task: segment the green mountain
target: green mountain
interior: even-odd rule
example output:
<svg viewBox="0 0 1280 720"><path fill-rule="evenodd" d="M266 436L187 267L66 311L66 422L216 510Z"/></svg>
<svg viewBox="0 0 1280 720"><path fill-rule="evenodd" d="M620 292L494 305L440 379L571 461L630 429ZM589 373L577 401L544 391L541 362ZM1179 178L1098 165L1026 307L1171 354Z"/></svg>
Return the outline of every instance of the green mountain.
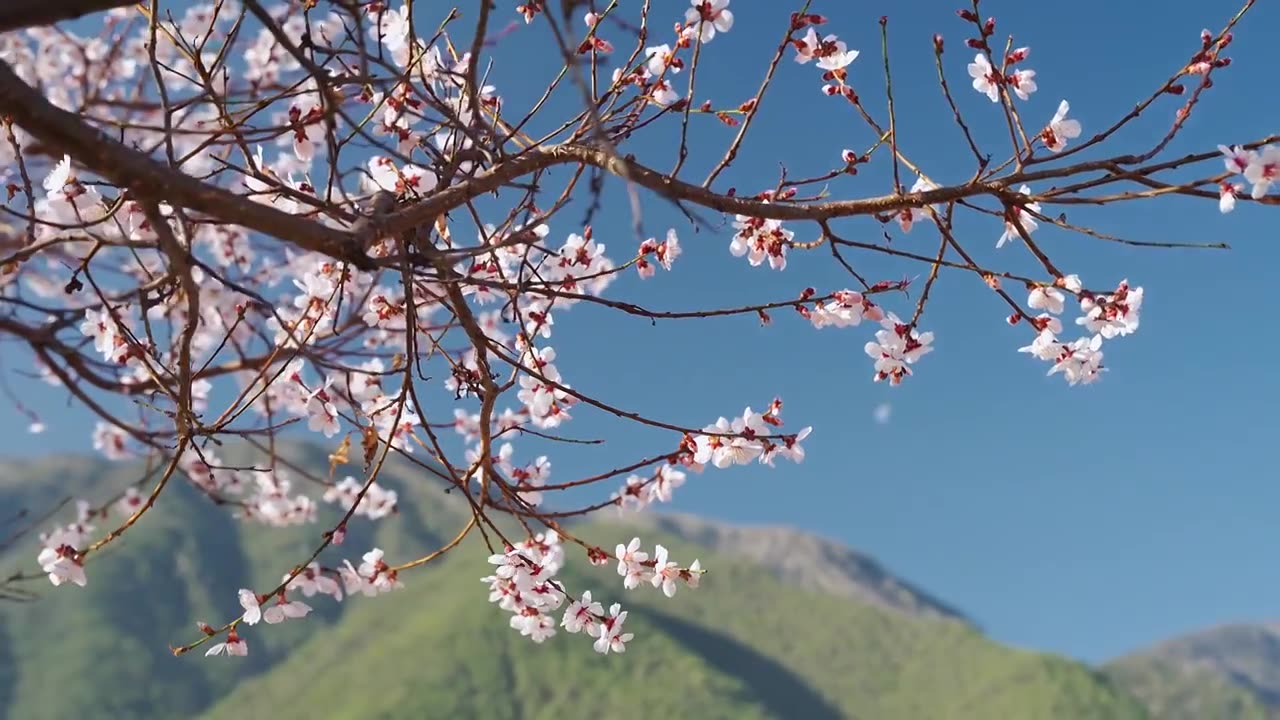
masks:
<svg viewBox="0 0 1280 720"><path fill-rule="evenodd" d="M1280 623L1226 625L1197 632L1169 640L1109 663L1105 672L1170 720L1198 720L1205 717L1220 720L1280 720Z"/></svg>
<svg viewBox="0 0 1280 720"><path fill-rule="evenodd" d="M246 629L247 658L205 658L198 651L174 658L167 647L197 638L196 620L219 624L238 614L237 588L269 586L311 549L337 513L322 508L320 524L271 530L238 520L182 481L165 492L157 509L89 565L87 588L26 584L44 596L32 603L0 603L0 717L26 720L79 717L174 718L605 718L1003 719L1123 720L1153 717L1120 683L1124 673L1105 674L1065 658L1002 646L990 640L952 608L893 576L869 558L818 538L781 528L735 528L684 516L613 516L574 527L575 534L607 547L638 533L648 546L661 541L684 563L698 557L710 571L696 590L682 589L671 600L648 588L625 592L612 567L594 568L573 554L560 578L573 590L592 589L598 600L624 602L635 637L624 656L597 656L586 637L560 633L539 647L507 626L507 614L486 601L487 549L473 537L437 564L401 576L406 588L374 598L310 599L315 611L304 620ZM380 545L393 563L419 556L450 538L468 516L465 503L405 464L392 464L381 481L399 492L399 513L383 520L353 522L343 545L321 558L328 565ZM138 468L62 458L41 463L9 463L0 469L0 508L46 509L64 498L109 496L137 477ZM34 548L29 542L0 555L3 571L34 568ZM288 446L286 457L324 474L324 451ZM225 450L228 465L262 464L261 458Z"/></svg>

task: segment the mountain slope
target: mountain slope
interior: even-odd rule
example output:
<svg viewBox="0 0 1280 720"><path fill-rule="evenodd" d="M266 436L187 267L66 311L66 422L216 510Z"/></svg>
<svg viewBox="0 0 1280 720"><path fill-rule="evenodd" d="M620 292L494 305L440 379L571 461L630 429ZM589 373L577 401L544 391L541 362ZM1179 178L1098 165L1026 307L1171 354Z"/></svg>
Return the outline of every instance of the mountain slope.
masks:
<svg viewBox="0 0 1280 720"><path fill-rule="evenodd" d="M1191 720L1201 718L1220 720L1280 720L1280 623L1228 625L1204 630L1172 639L1109 663L1105 671L1117 682L1122 683L1168 720Z"/></svg>
<svg viewBox="0 0 1280 720"><path fill-rule="evenodd" d="M873 559L835 542L790 528L767 526L742 527L717 523L691 515L670 513L635 514L628 521L664 534L671 534L725 554L748 559L771 571L778 579L790 586L849 598L897 610L915 616L939 617L969 622L963 614L922 590L894 576Z"/></svg>
<svg viewBox="0 0 1280 720"><path fill-rule="evenodd" d="M682 540L670 541L675 557L699 557L712 569L700 589L668 599L653 591L622 592L612 570L568 566L562 576L571 589L595 588L597 596L624 601L633 614L635 638L624 657L601 657L592 653L585 638L559 634L540 648L505 627L506 614L484 602L482 585L475 580L484 572L484 549L471 543L437 568L405 581L411 585L387 596L355 599L342 623L330 633L319 634L270 672L247 682L206 717L233 718L247 706L272 708L274 718L312 717L322 707L329 717L644 718L665 716L699 718L782 717L807 718L1070 718L1074 720L1146 717L1140 705L1083 667L1067 660L1000 647L963 624L944 619L910 618L895 610L787 587L754 564L712 553ZM628 535L637 528L602 523L579 529L590 542ZM381 683L398 690L388 694L367 691ZM320 688L297 696L307 684Z"/></svg>
<svg viewBox="0 0 1280 720"><path fill-rule="evenodd" d="M710 570L698 590L683 589L672 600L649 588L626 592L611 568L592 568L574 554L562 575L572 592L590 588L606 603L619 599L630 609L635 640L623 657L595 655L587 638L560 634L539 647L506 626L507 614L485 602L486 549L473 537L438 565L404 575L405 589L378 598L353 598L338 604L317 596L307 620L248 629L249 658L171 657L166 646L196 638L195 620L221 623L237 614L236 588L268 586L311 548L335 516L330 508L316 525L282 530L261 528L235 519L181 481L162 496L159 506L89 567L90 585L85 589L32 584L47 596L32 604L0 603L0 717L38 720L81 716L147 718L193 717L460 718L720 718L898 718L1124 720L1147 717L1139 703L1106 678L1076 662L994 644L944 606L849 550L842 561L834 545L791 531L734 529L685 518L576 525L573 532L607 547L638 533L648 545L662 541L683 562L699 557ZM394 563L436 548L466 517L465 503L411 466L395 463L383 479L400 493L400 513L377 523L354 522L340 551L321 556L327 565L380 545ZM99 497L119 489L137 469L74 460L0 466L0 506L41 508L65 491ZM325 475L323 450L292 446L284 451L294 461ZM5 568L32 566L31 546L1 556ZM248 453L227 450L228 464L261 463Z"/></svg>

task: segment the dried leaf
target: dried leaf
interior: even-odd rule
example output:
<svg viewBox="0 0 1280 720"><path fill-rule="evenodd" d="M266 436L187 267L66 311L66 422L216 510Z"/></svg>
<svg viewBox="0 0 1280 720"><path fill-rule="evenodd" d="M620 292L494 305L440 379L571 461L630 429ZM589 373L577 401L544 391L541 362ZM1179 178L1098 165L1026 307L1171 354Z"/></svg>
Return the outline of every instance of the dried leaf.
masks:
<svg viewBox="0 0 1280 720"><path fill-rule="evenodd" d="M349 456L350 446L350 436L348 433L343 439L341 443L335 451L328 456L330 465L329 469L329 473L331 480L335 473L337 466L346 464L350 462Z"/></svg>
<svg viewBox="0 0 1280 720"><path fill-rule="evenodd" d="M379 441L376 430L372 424L362 428L363 432L362 441L362 446L364 453L364 469L367 474L372 464L374 456L377 450Z"/></svg>

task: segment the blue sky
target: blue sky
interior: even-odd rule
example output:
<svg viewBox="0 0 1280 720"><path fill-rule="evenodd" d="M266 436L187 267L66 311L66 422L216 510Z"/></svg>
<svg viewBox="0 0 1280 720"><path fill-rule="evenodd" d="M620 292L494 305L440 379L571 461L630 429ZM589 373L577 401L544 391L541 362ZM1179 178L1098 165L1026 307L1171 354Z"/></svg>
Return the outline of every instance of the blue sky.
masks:
<svg viewBox="0 0 1280 720"><path fill-rule="evenodd" d="M1068 212L1105 232L1141 240L1231 243L1231 252L1132 248L1063 233L1036 235L1059 266L1101 289L1127 277L1147 293L1140 332L1106 345L1109 373L1095 386L1072 388L1016 349L1032 339L1026 328L1005 325L1008 309L976 277L944 272L921 326L936 333L935 349L900 388L873 383L863 347L870 328L815 330L791 312L777 311L769 328L751 317L656 323L582 306L556 317L560 371L574 387L624 408L674 422L700 425L782 396L789 426L814 425L804 465L708 472L680 488L672 508L741 522L794 525L847 542L964 610L1001 641L1099 661L1177 633L1221 622L1275 617L1280 584L1272 444L1280 427L1271 407L1279 397L1268 268L1280 259L1269 209L1246 204L1222 217L1212 201L1172 200ZM1065 5L987 0L983 12L997 17L997 35L1029 46L1040 89L1023 108L1030 124L1049 120L1061 98L1069 99L1086 137L1118 118L1188 57L1203 27L1219 29L1236 5L1173 0L1159 5L1086 0ZM1007 137L997 108L967 86L966 25L954 16L955 2L823 2L812 7L831 18L826 28L862 51L849 78L875 114L884 119L878 16L888 14L900 143L937 180L956 182L970 174L972 160L936 86L930 37L940 31L947 39L946 70L963 112L986 149L1003 158ZM793 298L807 285L824 291L853 285L825 252L793 253L788 271L777 273L730 256L725 228L694 229L667 204L647 197L643 224L651 236L676 226L686 252L673 271L643 282L629 273L609 294L656 309L687 310ZM780 161L796 175L815 175L836 164L841 148L863 149L875 139L843 100L821 96L819 70L793 63L789 51L743 151L719 186L752 193L776 182ZM1265 29L1280 26L1280 9L1262 3L1237 31L1228 67L1168 152L1172 156L1273 133L1278 110ZM753 94L792 7L781 3L734 1L738 25L706 48L698 84L717 105L735 105ZM17 412L0 413L0 452L11 456L84 450L93 421L12 372L22 356L6 343L4 371L26 401L39 409L52 430L34 438ZM553 477L563 480L613 467L671 445L668 436L583 412L568 433L608 438L605 446L556 452ZM491 78L511 109L529 106L555 72L556 52L539 30L520 24L497 50ZM982 261L1008 270L1035 272L1034 260L1019 246L995 250L999 222L984 218L958 224L959 239ZM619 183L614 180L594 229L616 259L630 256L636 243ZM689 178L699 182L734 133L710 118L694 118ZM1179 102L1168 98L1109 146L1119 153L1145 150L1168 126ZM673 122L627 147L656 168L671 167ZM880 160L856 178L831 186L836 198L883 194L890 189ZM869 254L849 257L872 281L925 273L928 269ZM927 254L937 247L927 225L908 235L894 232L894 246ZM655 0L651 18L660 32L681 16L685 3ZM876 243L879 224L865 219L845 223L843 234ZM552 224L553 237L575 232L581 204ZM893 405L889 424L875 424L872 410L885 401ZM914 297L886 302L906 316ZM816 237L812 228L796 226L798 240Z"/></svg>

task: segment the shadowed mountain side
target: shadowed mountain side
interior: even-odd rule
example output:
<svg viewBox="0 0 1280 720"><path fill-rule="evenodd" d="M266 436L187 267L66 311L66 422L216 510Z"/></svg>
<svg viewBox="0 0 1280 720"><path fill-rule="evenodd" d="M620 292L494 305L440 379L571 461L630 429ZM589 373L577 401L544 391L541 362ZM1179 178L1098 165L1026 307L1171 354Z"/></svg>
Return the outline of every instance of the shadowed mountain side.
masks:
<svg viewBox="0 0 1280 720"><path fill-rule="evenodd" d="M738 677L743 683L750 702L758 705L772 717L802 720L838 720L849 717L806 683L804 679L777 662L730 637L653 608L644 608L635 612L650 619L679 642L722 672Z"/></svg>

